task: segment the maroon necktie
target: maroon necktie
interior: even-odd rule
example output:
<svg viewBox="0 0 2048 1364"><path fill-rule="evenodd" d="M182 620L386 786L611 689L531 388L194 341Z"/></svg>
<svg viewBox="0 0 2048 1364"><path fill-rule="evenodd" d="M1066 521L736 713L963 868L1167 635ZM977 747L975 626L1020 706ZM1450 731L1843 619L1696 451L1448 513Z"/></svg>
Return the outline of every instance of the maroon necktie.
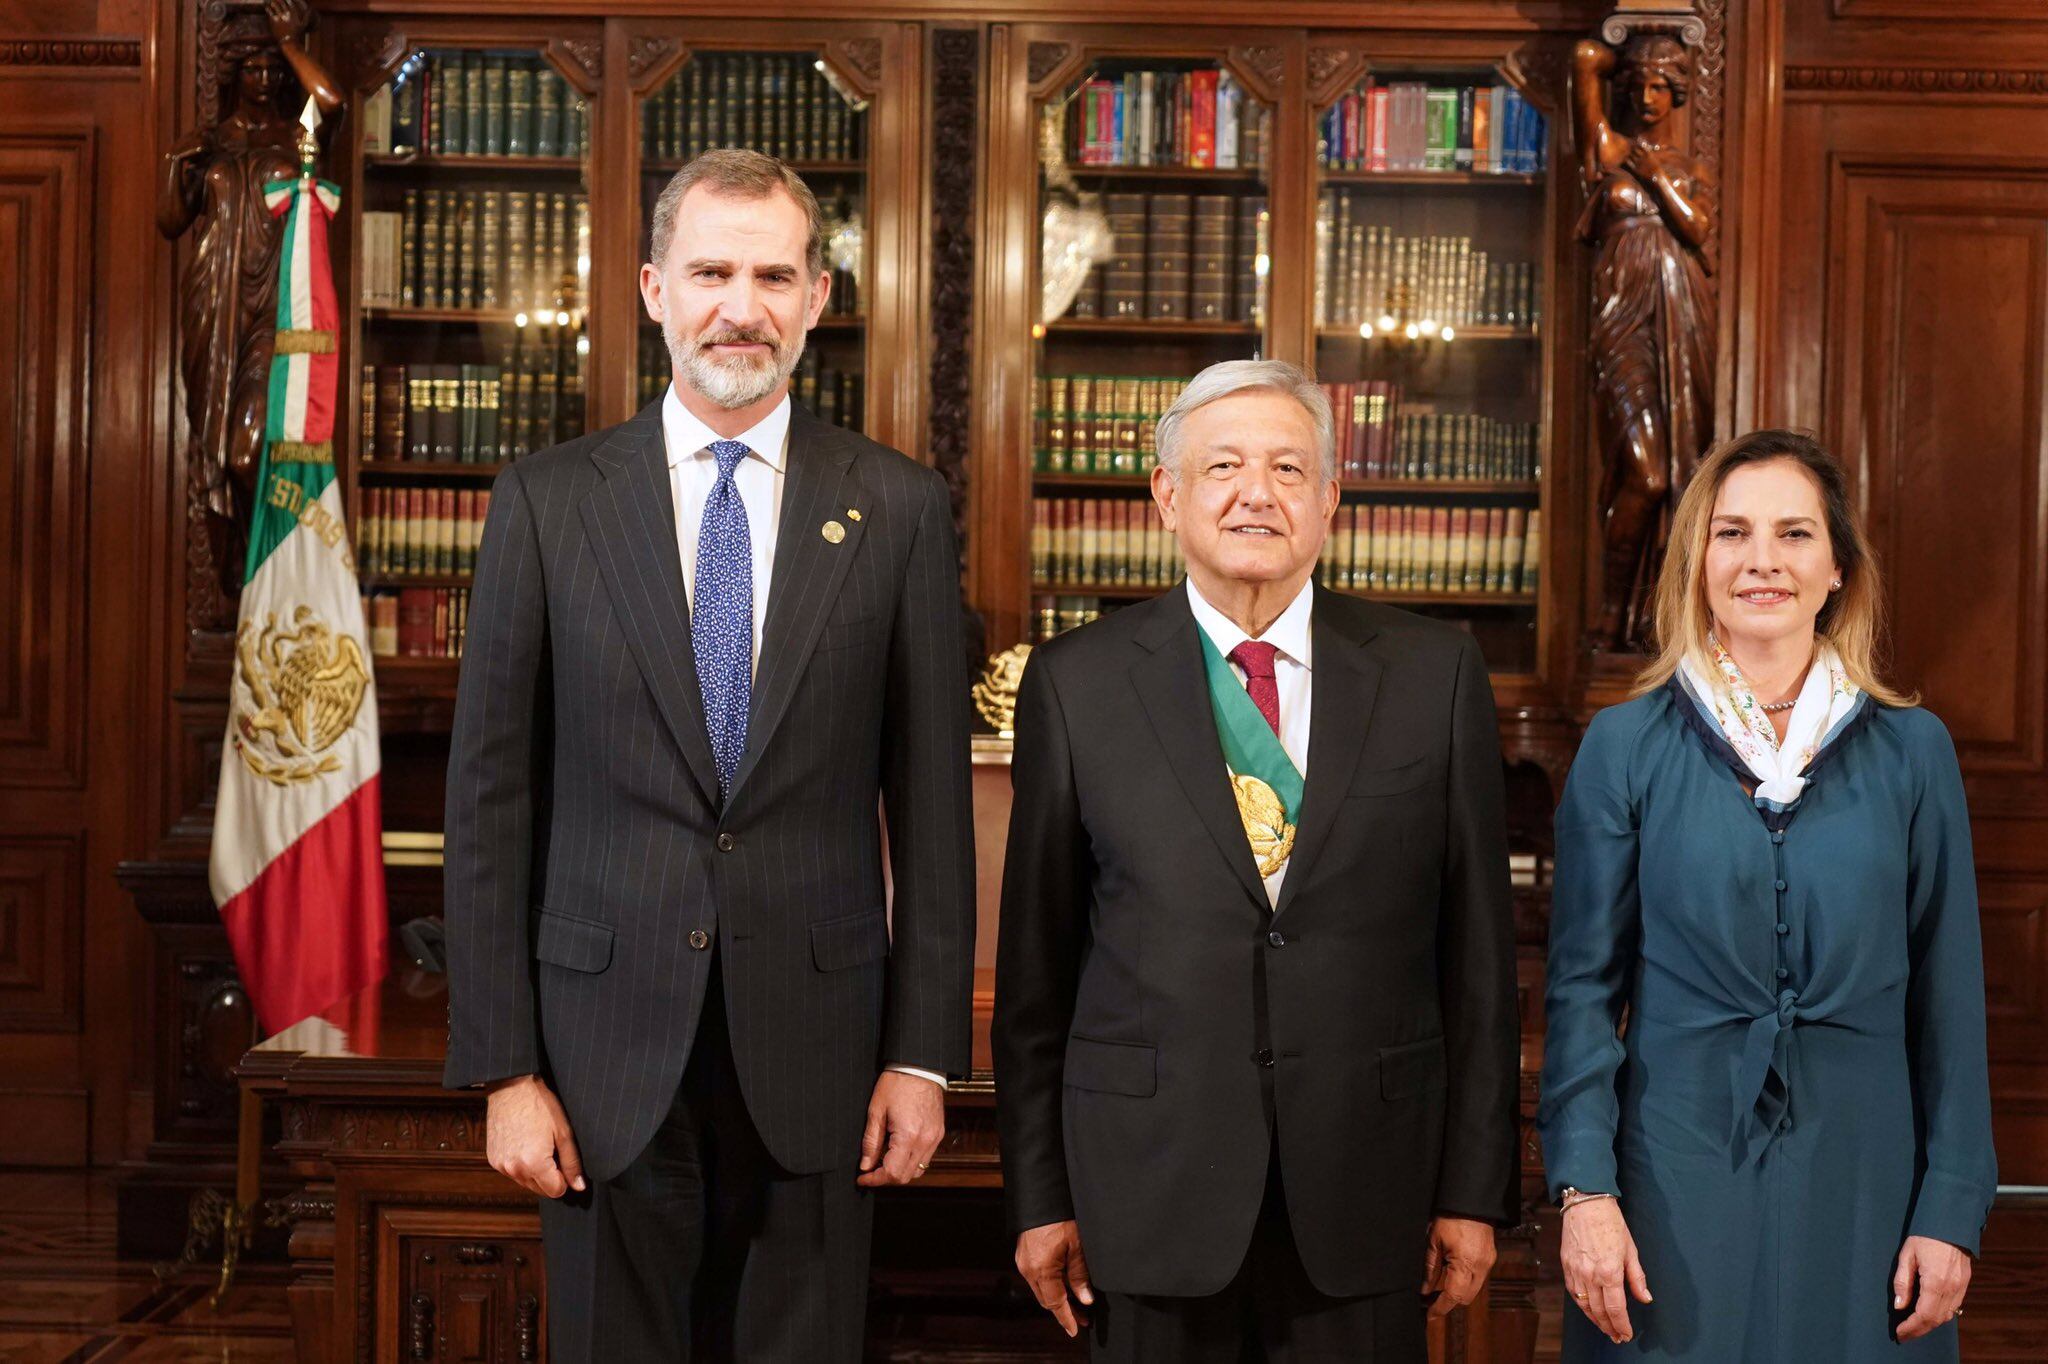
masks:
<svg viewBox="0 0 2048 1364"><path fill-rule="evenodd" d="M1245 673L1247 693L1276 735L1280 735L1279 702L1274 665L1278 647L1270 643L1247 640L1237 645L1227 657Z"/></svg>

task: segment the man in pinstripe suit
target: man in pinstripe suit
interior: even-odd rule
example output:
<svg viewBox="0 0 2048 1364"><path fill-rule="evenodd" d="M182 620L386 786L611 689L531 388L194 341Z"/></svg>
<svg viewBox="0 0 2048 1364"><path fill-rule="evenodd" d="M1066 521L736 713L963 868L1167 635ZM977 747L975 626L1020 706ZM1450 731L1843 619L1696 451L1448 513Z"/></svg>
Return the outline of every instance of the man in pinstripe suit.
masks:
<svg viewBox="0 0 2048 1364"><path fill-rule="evenodd" d="M850 1361L860 1358L873 1188L921 1175L943 1131L943 1085L968 1069L974 878L955 541L947 488L929 469L793 406L787 382L829 290L816 199L785 165L750 151L709 152L677 175L656 204L642 296L669 344L674 385L634 419L518 462L497 481L476 578L448 775L446 878L452 1000L446 1083L489 1086L488 1152L493 1166L541 1196L553 1359ZM894 905L886 915L878 799L886 815Z"/></svg>

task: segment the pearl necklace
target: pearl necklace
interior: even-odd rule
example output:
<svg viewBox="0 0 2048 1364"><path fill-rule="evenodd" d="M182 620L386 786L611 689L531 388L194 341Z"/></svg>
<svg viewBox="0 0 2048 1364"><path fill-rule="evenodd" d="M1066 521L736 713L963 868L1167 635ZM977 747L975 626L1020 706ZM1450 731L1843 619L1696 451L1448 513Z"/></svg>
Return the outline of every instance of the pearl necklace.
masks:
<svg viewBox="0 0 2048 1364"><path fill-rule="evenodd" d="M1760 709L1768 713L1782 712L1793 709L1797 703L1797 698L1775 703L1759 703Z"/></svg>

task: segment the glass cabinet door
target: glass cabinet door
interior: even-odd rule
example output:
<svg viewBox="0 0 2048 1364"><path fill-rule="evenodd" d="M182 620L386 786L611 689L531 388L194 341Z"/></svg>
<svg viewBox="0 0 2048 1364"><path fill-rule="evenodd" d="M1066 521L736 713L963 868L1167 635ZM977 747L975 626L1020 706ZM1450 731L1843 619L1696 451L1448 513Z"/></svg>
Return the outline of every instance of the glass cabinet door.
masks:
<svg viewBox="0 0 2048 1364"><path fill-rule="evenodd" d="M491 477L505 464L585 432L589 350L591 102L538 47L433 45L411 52L388 83L366 99L360 136L361 200L357 217L360 411L356 487L360 579L369 597L374 650L389 657L459 658L470 582Z"/></svg>
<svg viewBox="0 0 2048 1364"><path fill-rule="evenodd" d="M1544 117L1490 69L1370 70L1317 114L1314 316L1316 368L1335 413L1343 499L1320 572L1325 585L1457 619L1478 637L1495 672L1530 672L1536 667L1538 581L1542 536L1544 357L1538 308L1548 252Z"/></svg>
<svg viewBox="0 0 2048 1364"><path fill-rule="evenodd" d="M825 219L826 265L832 280L825 313L809 336L792 381L792 396L824 421L866 430L867 320L871 215L868 199L870 147L868 104L817 51L763 48L755 50L690 50L674 73L639 101L641 260L649 259L649 226L654 205L672 176L701 151L738 146L777 156L800 174L818 200ZM634 303L639 320L638 397L643 404L660 396L670 382L671 361L662 333L636 296Z"/></svg>
<svg viewBox="0 0 2048 1364"><path fill-rule="evenodd" d="M1216 361L1267 354L1271 225L1268 188L1275 119L1226 64L1213 59L1122 55L1094 60L1038 103L1037 317L1032 329L1034 404L1031 444L1031 639L1042 639L1174 584L1182 570L1148 493L1154 424L1194 374Z"/></svg>

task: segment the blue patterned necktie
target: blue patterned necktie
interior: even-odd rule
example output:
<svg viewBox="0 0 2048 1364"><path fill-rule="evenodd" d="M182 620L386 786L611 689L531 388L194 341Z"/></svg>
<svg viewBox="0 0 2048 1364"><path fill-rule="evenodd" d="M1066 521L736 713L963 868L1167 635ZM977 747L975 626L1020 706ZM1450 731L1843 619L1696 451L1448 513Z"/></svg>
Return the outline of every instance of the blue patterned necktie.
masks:
<svg viewBox="0 0 2048 1364"><path fill-rule="evenodd" d="M707 447L717 461L718 478L705 503L696 549L691 635L707 730L715 761L721 800L728 795L744 750L751 688L753 599L750 538L744 505L733 477L737 466L751 451L739 441L719 440Z"/></svg>

